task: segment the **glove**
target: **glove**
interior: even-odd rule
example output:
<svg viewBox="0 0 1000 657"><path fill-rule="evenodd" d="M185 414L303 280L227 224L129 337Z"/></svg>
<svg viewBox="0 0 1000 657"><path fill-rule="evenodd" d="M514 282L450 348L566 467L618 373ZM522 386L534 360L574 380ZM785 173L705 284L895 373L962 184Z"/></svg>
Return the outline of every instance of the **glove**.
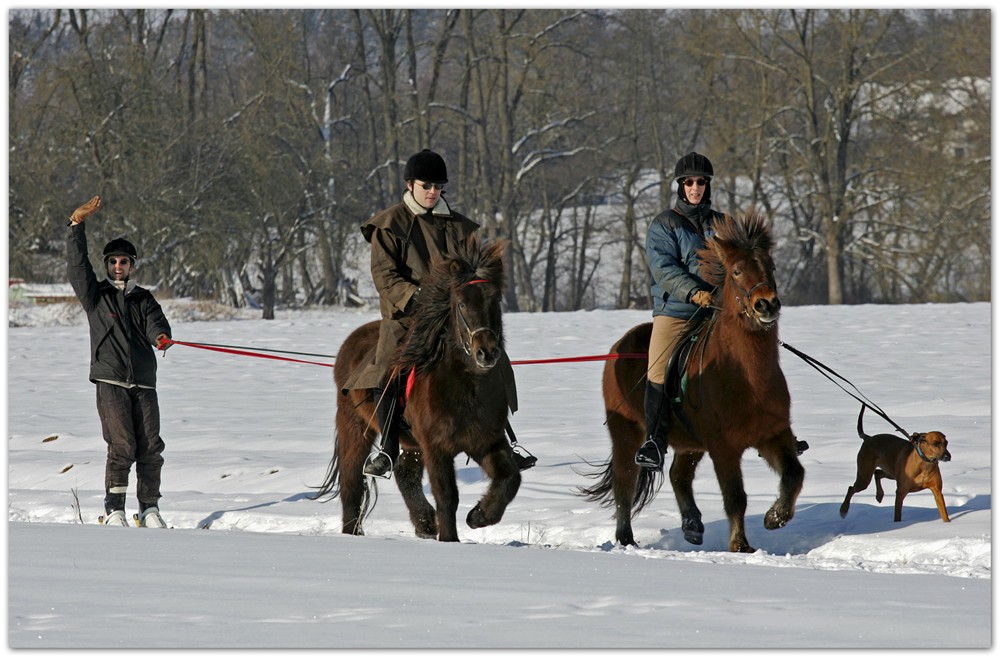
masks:
<svg viewBox="0 0 1000 657"><path fill-rule="evenodd" d="M712 294L705 290L698 290L691 295L691 302L700 306L703 308L710 308L712 305L714 300Z"/></svg>
<svg viewBox="0 0 1000 657"><path fill-rule="evenodd" d="M158 350L162 351L166 351L173 344L170 339L166 334L161 334L157 336L155 345Z"/></svg>
<svg viewBox="0 0 1000 657"><path fill-rule="evenodd" d="M78 224L83 222L85 218L99 210L102 204L100 195L98 195L76 209L72 214L69 221L74 224Z"/></svg>
<svg viewBox="0 0 1000 657"><path fill-rule="evenodd" d="M421 292L422 288L418 286L415 291L411 296L407 303L406 311L412 312L416 305Z"/></svg>

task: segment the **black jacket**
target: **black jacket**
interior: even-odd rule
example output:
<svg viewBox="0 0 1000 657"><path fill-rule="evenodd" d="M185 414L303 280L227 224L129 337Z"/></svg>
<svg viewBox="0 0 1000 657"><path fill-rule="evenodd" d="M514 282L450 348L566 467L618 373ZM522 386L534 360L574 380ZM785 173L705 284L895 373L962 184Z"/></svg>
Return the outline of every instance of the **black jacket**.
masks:
<svg viewBox="0 0 1000 657"><path fill-rule="evenodd" d="M107 279L98 281L88 257L84 223L69 226L67 238L67 266L68 278L88 317L91 342L91 357L89 379L93 382L100 380L155 387L157 363L152 345L161 333L171 337L171 330L159 304L148 290L135 286L124 292Z"/></svg>

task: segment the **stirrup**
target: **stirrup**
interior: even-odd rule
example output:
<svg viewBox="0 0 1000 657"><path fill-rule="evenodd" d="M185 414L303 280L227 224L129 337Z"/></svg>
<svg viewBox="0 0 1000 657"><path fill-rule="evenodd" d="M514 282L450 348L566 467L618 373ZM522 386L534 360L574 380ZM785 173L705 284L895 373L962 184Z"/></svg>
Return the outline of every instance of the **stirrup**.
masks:
<svg viewBox="0 0 1000 657"><path fill-rule="evenodd" d="M386 452L379 450L378 452L369 455L363 467L363 474L366 476L386 479L390 479L395 468L395 464ZM384 460L388 462L388 468L386 468L384 463L379 459L384 456Z"/></svg>
<svg viewBox="0 0 1000 657"><path fill-rule="evenodd" d="M526 449L516 443L512 443L511 446L513 453L514 459L520 471L526 470L534 466L537 462L537 458Z"/></svg>
<svg viewBox="0 0 1000 657"><path fill-rule="evenodd" d="M663 455L658 445L652 438L648 438L640 447L635 456L635 463L641 467L647 469L658 470L662 469L664 462Z"/></svg>

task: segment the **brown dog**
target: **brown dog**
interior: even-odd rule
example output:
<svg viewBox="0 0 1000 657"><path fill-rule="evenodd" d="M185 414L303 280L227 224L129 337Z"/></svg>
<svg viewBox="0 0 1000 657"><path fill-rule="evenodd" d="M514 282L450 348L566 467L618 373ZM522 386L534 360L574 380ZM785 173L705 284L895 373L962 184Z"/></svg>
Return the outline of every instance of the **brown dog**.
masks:
<svg viewBox="0 0 1000 657"><path fill-rule="evenodd" d="M896 481L894 522L901 521L903 499L908 493L928 489L932 491L941 517L944 522L950 522L942 493L942 480L938 462L951 460L945 435L937 431L913 434L909 441L889 434L866 435L862 429L865 406L862 407L858 420L858 434L864 442L857 456L857 474L855 483L848 488L847 494L840 508L841 518L846 516L852 495L866 489L874 474L876 486L876 499L880 504L884 496L881 482L883 478Z"/></svg>

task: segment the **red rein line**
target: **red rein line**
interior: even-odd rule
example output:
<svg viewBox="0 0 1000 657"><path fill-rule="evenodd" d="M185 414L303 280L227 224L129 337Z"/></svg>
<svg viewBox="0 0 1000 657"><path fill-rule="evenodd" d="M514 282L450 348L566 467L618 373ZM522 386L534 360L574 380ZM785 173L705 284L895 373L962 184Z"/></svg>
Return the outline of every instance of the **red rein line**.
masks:
<svg viewBox="0 0 1000 657"><path fill-rule="evenodd" d="M200 343L171 340L167 340L167 344L175 344L229 354L316 365L333 368L333 364L291 358L247 351L228 347L217 346ZM619 353L588 356L511 361L512 365L564 363L600 361L623 359L646 359L648 354L640 353Z"/></svg>

